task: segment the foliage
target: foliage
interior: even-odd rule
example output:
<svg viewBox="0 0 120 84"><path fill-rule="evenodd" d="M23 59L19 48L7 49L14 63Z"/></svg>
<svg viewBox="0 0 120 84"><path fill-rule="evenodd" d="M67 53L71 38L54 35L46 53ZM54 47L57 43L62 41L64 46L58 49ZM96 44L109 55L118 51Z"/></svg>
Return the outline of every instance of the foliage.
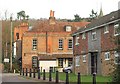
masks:
<svg viewBox="0 0 120 84"><path fill-rule="evenodd" d="M92 9L91 13L89 18L90 18L91 21L97 18L98 16L97 12L96 12Z"/></svg>
<svg viewBox="0 0 120 84"><path fill-rule="evenodd" d="M26 15L25 11L21 10L23 11L18 12L17 14L17 18L21 20L22 17L24 21L26 18L28 20L29 19L29 15Z"/></svg>

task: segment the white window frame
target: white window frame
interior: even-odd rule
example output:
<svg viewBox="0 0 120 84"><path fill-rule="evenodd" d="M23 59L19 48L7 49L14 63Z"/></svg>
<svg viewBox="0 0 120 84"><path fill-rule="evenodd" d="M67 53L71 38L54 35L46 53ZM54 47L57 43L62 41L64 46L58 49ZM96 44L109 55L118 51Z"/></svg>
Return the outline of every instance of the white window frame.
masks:
<svg viewBox="0 0 120 84"><path fill-rule="evenodd" d="M115 58L116 59L117 57L117 60L119 56L120 57L118 53L116 52L118 51L114 51L114 63L116 64L120 64L120 63L116 62Z"/></svg>
<svg viewBox="0 0 120 84"><path fill-rule="evenodd" d="M104 34L109 33L109 25L106 25L104 28Z"/></svg>
<svg viewBox="0 0 120 84"><path fill-rule="evenodd" d="M73 49L73 40L72 39L68 39L68 49ZM71 41L70 42L70 40L71 40Z"/></svg>
<svg viewBox="0 0 120 84"><path fill-rule="evenodd" d="M114 24L114 36L116 36L119 35L120 33L119 34L117 30L118 30L119 27L119 24ZM116 33L117 32L117 33Z"/></svg>
<svg viewBox="0 0 120 84"><path fill-rule="evenodd" d="M92 34L92 40L96 40L97 38L96 31L93 31ZM93 35L95 35L95 38L93 38Z"/></svg>
<svg viewBox="0 0 120 84"><path fill-rule="evenodd" d="M110 52L105 52L104 57L105 55L105 60L110 60Z"/></svg>
<svg viewBox="0 0 120 84"><path fill-rule="evenodd" d="M75 39L76 37L76 41L75 45L79 45L79 36L77 34L76 36Z"/></svg>
<svg viewBox="0 0 120 84"><path fill-rule="evenodd" d="M82 39L86 39L86 34L85 31L82 35Z"/></svg>
<svg viewBox="0 0 120 84"><path fill-rule="evenodd" d="M83 62L86 62L86 55L83 55Z"/></svg>
<svg viewBox="0 0 120 84"><path fill-rule="evenodd" d="M63 49L63 39L59 39L58 45L59 43L58 47L60 48L57 49Z"/></svg>
<svg viewBox="0 0 120 84"><path fill-rule="evenodd" d="M66 32L71 32L71 28L73 27L69 26L66 26Z"/></svg>
<svg viewBox="0 0 120 84"><path fill-rule="evenodd" d="M80 56L76 56L75 59L75 64L76 66L80 66Z"/></svg>
<svg viewBox="0 0 120 84"><path fill-rule="evenodd" d="M37 39L33 39L32 42L32 50L37 50L37 42L38 44ZM35 41L36 41L36 42L35 43Z"/></svg>

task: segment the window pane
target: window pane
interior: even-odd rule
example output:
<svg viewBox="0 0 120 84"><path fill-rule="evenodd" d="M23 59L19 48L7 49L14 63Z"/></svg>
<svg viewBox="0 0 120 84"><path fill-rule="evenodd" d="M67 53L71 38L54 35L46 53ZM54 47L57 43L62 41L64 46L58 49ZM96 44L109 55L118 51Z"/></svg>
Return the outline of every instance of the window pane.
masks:
<svg viewBox="0 0 120 84"><path fill-rule="evenodd" d="M63 49L63 40L61 39L59 39L59 49Z"/></svg>
<svg viewBox="0 0 120 84"><path fill-rule="evenodd" d="M37 48L37 39L33 39L32 48L34 50L38 49Z"/></svg>
<svg viewBox="0 0 120 84"><path fill-rule="evenodd" d="M63 67L63 58L58 58L58 65L59 67Z"/></svg>
<svg viewBox="0 0 120 84"><path fill-rule="evenodd" d="M73 45L73 41L70 39L68 43L68 48L71 49L72 49Z"/></svg>

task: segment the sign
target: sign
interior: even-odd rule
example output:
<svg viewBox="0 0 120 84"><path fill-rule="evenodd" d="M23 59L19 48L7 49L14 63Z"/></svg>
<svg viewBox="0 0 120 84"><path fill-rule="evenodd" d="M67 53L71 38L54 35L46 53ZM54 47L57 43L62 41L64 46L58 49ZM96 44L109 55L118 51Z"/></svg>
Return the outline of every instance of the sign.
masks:
<svg viewBox="0 0 120 84"><path fill-rule="evenodd" d="M8 58L4 58L4 62L9 62L9 59Z"/></svg>
<svg viewBox="0 0 120 84"><path fill-rule="evenodd" d="M38 68L38 58L39 57L35 56L33 57L32 58L32 67L34 68Z"/></svg>

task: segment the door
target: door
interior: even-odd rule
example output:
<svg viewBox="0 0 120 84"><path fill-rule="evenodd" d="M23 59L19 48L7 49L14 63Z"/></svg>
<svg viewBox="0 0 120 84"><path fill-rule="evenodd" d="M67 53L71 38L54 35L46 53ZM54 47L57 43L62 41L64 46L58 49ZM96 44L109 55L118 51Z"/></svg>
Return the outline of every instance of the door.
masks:
<svg viewBox="0 0 120 84"><path fill-rule="evenodd" d="M94 52L92 53L91 54L91 74L95 73L93 72L97 73L97 54L99 53Z"/></svg>

